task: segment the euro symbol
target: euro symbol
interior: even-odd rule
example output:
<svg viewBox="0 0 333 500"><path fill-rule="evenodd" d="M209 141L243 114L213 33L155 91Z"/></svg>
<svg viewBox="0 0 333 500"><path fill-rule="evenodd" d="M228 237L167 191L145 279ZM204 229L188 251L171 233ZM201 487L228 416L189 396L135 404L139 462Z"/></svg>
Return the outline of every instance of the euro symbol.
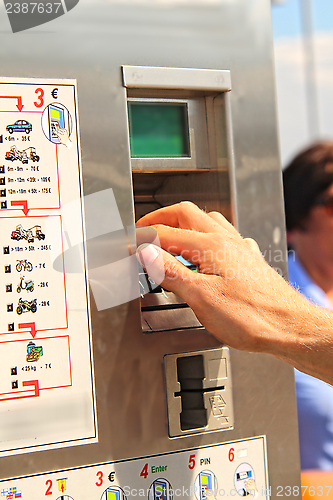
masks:
<svg viewBox="0 0 333 500"><path fill-rule="evenodd" d="M115 471L112 471L108 476L110 482L114 482L115 478Z"/></svg>
<svg viewBox="0 0 333 500"><path fill-rule="evenodd" d="M52 97L56 99L58 98L58 88L54 88L51 92Z"/></svg>

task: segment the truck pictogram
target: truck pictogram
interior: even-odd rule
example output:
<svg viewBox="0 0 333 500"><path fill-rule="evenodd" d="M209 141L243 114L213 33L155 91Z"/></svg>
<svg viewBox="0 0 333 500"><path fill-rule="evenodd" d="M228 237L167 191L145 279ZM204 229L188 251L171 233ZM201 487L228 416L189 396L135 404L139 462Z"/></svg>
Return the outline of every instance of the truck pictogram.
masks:
<svg viewBox="0 0 333 500"><path fill-rule="evenodd" d="M6 152L5 156L5 160L14 161L20 161L24 164L27 164L29 159L34 162L38 162L40 160L40 156L37 154L36 149L35 147L30 147L25 149L21 151L20 152L14 144L10 149L10 150Z"/></svg>
<svg viewBox="0 0 333 500"><path fill-rule="evenodd" d="M45 239L45 235L42 231L40 225L36 225L26 230L25 230L21 224L17 225L15 230L11 232L11 239L19 241L23 239L24 239L28 241L28 243L33 243L35 238L39 240L43 240Z"/></svg>

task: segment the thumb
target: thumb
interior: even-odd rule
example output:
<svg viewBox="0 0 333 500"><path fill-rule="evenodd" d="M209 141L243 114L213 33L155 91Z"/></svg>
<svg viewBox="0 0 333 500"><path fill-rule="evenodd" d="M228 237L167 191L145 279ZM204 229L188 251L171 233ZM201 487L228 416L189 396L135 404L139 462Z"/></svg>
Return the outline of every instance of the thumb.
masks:
<svg viewBox="0 0 333 500"><path fill-rule="evenodd" d="M136 252L137 258L140 264L144 267L151 278L166 289L173 292L187 302L189 289L196 273L195 273L182 264L174 257L162 249L152 244L145 244L139 246Z"/></svg>

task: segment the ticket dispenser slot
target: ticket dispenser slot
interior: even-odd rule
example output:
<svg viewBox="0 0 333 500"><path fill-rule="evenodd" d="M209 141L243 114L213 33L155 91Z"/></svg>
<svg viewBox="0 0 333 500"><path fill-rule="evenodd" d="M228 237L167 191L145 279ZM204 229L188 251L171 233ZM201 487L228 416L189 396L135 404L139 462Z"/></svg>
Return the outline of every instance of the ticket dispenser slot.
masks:
<svg viewBox="0 0 333 500"><path fill-rule="evenodd" d="M232 388L229 355L229 350L226 346L221 348L171 355L166 355L164 359L167 395L169 431L170 438L189 434L220 430L229 430L233 428Z"/></svg>
<svg viewBox="0 0 333 500"><path fill-rule="evenodd" d="M207 411L204 406L203 389L204 370L203 357L202 355L192 355L194 356L177 357L177 369L178 381L180 385L180 391L175 393L175 396L181 398L181 402L182 410L180 414L180 424L181 430L186 430L207 427Z"/></svg>
<svg viewBox="0 0 333 500"><path fill-rule="evenodd" d="M219 211L235 223L235 214L232 210L233 162L233 155L229 98L231 87L229 71L123 66L124 85L127 90L129 133L133 187L134 207L136 220L153 210L186 200L191 201L207 211ZM203 328L186 303L172 293L164 290L140 269L139 280L141 299L142 327L144 333L163 331ZM196 273L196 267L186 263L192 270Z"/></svg>

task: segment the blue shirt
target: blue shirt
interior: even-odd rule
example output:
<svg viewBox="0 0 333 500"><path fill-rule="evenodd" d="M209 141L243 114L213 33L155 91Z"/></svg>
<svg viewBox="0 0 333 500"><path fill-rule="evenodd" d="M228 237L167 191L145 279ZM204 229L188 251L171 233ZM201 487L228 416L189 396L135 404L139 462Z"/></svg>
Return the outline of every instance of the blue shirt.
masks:
<svg viewBox="0 0 333 500"><path fill-rule="evenodd" d="M300 445L301 465L302 470L310 469L333 470L333 387L326 383L301 372L295 369L295 375L298 415ZM333 306L322 289L314 283L297 258L295 253L291 252L288 258L289 274L289 281L292 286L297 289L310 301L326 308L333 309Z"/></svg>

